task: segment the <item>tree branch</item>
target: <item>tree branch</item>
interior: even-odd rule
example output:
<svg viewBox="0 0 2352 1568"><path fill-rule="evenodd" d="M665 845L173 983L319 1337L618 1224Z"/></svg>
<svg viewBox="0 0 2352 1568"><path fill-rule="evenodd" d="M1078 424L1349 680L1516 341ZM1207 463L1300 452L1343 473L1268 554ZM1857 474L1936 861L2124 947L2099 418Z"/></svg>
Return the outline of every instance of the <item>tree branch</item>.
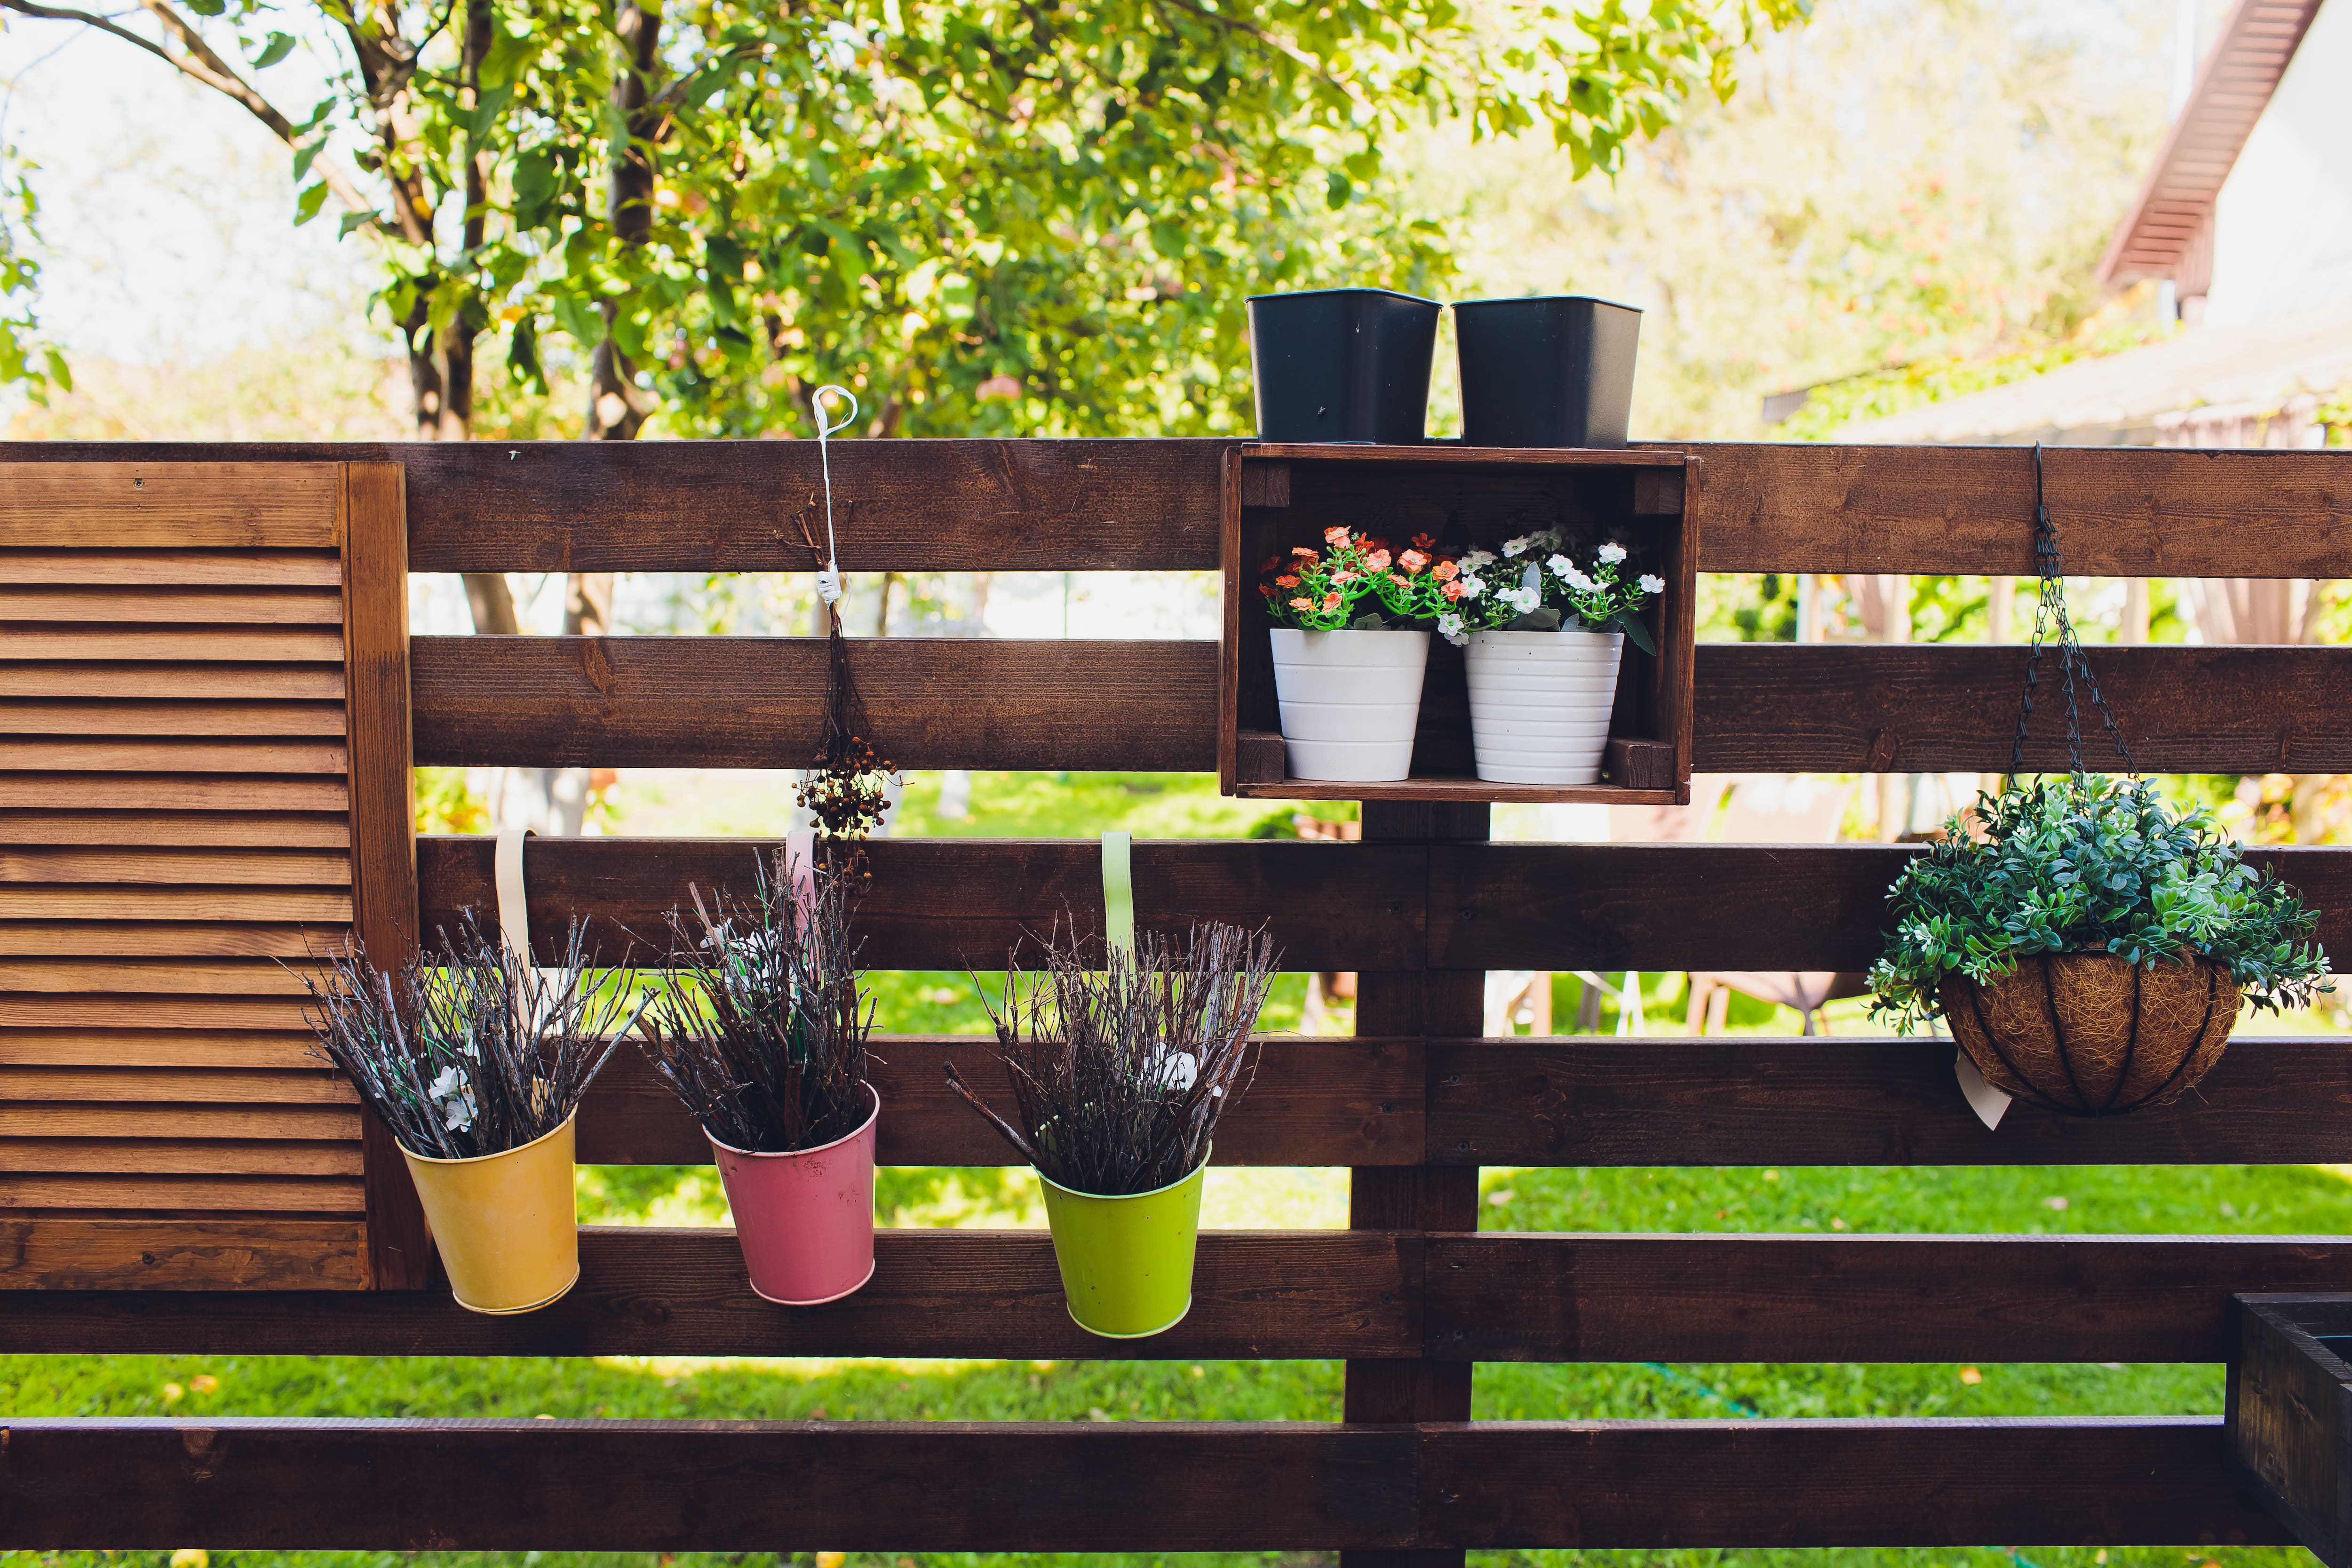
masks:
<svg viewBox="0 0 2352 1568"><path fill-rule="evenodd" d="M163 0L142 0L142 5L187 52L180 56L98 14L41 5L33 0L0 0L0 8L34 17L76 23L108 33L148 52L187 77L238 102L290 148L300 137L292 122L240 77ZM310 164L341 205L354 214L374 216L374 206L332 160L320 155Z"/></svg>

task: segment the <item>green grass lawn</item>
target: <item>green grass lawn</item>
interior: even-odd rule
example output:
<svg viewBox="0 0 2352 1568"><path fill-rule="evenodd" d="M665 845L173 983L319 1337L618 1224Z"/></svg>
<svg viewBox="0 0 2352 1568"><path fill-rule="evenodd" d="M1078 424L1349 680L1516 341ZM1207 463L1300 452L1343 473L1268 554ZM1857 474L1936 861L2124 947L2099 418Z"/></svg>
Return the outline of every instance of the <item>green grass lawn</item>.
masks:
<svg viewBox="0 0 2352 1568"><path fill-rule="evenodd" d="M1342 1373L1337 1363L1098 1363L240 1357L51 1357L0 1355L0 1408L22 1415L561 1416L1093 1420L1339 1418ZM2352 1230L2352 1183L2333 1168L1491 1169L1483 1176L1482 1227L1536 1231L2338 1234ZM1481 1418L1988 1415L2219 1413L2222 1372L2204 1365L1496 1365L1477 1370L1475 1414ZM936 774L910 784L901 830L989 836L1076 835L1121 826L1148 837L1245 834L1288 811L1217 798L1212 783L1187 778L979 774L969 818L940 822ZM2310 1561L2300 1550L2040 1550L2029 1542L2018 1557L2005 1551L1666 1552L1477 1553L1479 1564L1787 1564L1787 1568L2253 1568ZM924 1169L882 1172L877 1203L883 1223L899 1226L1042 1226L1034 1179L1024 1171ZM725 1204L708 1168L601 1167L581 1173L581 1217L596 1223L721 1224ZM1213 1171L1204 1223L1223 1227L1344 1225L1344 1172ZM983 1026L970 979L958 973L877 976L883 1029L969 1032ZM651 1553L416 1554L417 1564L558 1568L587 1563L656 1567ZM213 1552L212 1568L375 1563L394 1564L395 1554ZM1654 1029L1678 1029L1677 975L1646 978ZM1011 1563L1012 1556L856 1554L856 1566ZM1794 1033L1791 1016L1744 1002L1733 1013L1737 1031ZM9 1554L83 1563L165 1563L169 1553ZM1302 977L1288 976L1269 1026L1296 1026ZM1303 1556L1207 1554L1184 1563L1304 1563ZM1574 1016L1578 983L1562 979L1554 1006L1562 1027ZM1160 1558L1135 1555L1027 1561L1142 1564ZM674 1568L773 1558L660 1558Z"/></svg>

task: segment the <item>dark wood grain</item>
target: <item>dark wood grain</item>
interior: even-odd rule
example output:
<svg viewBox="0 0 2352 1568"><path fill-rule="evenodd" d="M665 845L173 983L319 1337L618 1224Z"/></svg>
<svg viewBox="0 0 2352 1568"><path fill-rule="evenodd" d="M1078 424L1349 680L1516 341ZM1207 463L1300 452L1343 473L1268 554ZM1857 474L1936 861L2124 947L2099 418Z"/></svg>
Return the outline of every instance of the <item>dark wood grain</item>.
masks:
<svg viewBox="0 0 2352 1568"><path fill-rule="evenodd" d="M2352 1496L2347 1496L2347 1440L2352 1434L2352 1370L2340 1358L2343 1342L2322 1343L2317 1334L2341 1335L2352 1323L2352 1297L2261 1293L2242 1296L2232 1303L2233 1340L2225 1403L2231 1458L2256 1481L2255 1489L2271 1513L2329 1568L2342 1568L2352 1556Z"/></svg>
<svg viewBox="0 0 2352 1568"><path fill-rule="evenodd" d="M1069 1318L1048 1234L1041 1231L879 1230L874 1279L852 1297L818 1308L778 1308L752 1295L732 1230L589 1226L582 1230L582 1281L555 1306L508 1319L466 1312L444 1292L0 1291L0 1343L23 1353L866 1356L1193 1360L1208 1357L1412 1356L1421 1351L1419 1238L1376 1232L1206 1232L1199 1244L1192 1312L1165 1335L1132 1341L1106 1341L1080 1331Z"/></svg>
<svg viewBox="0 0 2352 1568"><path fill-rule="evenodd" d="M354 934L377 964L390 969L417 939L418 924L407 616L406 530L403 468L394 463L350 463L343 467L341 500L350 789L351 855ZM375 1115L361 1113L369 1234L370 1280L376 1289L423 1289L431 1281L433 1243L397 1144Z"/></svg>
<svg viewBox="0 0 2352 1568"><path fill-rule="evenodd" d="M1697 647L1696 766L1703 772L2007 771L2027 658L2022 646L1707 644ZM2093 668L2140 767L2151 772L2311 772L2352 769L2352 718L2340 696L2352 683L2352 648L2264 647L2101 647L2092 649ZM2054 659L2045 659L2044 690L2026 754L2029 768L2064 769L2063 702L2057 694ZM2121 767L2084 698L2084 764L2095 772Z"/></svg>
<svg viewBox="0 0 2352 1568"><path fill-rule="evenodd" d="M1865 971L1882 950L1885 892L1913 849L1894 846L1547 845L1449 846L1431 850L1428 935L1432 968ZM2332 952L2352 951L2352 851L2322 847L2251 850L2249 857L2294 885L2322 917L2317 938Z"/></svg>
<svg viewBox="0 0 2352 1568"><path fill-rule="evenodd" d="M1423 1158L1422 1041L1418 1038L1288 1037L1265 1039L1255 1080L1242 1103L1218 1125L1214 1163L1234 1165L1419 1165ZM1011 1103L991 1037L970 1036L875 1036L869 1074L882 1098L877 1157L886 1165L1001 1166L1023 1163L993 1131L946 1088L942 1064L952 1059L965 1080L996 1103ZM634 1047L622 1048L592 1089L579 1114L578 1157L583 1163L707 1164L711 1150L701 1130Z"/></svg>
<svg viewBox="0 0 2352 1568"><path fill-rule="evenodd" d="M799 768L810 764L823 738L825 643L821 637L419 637L413 645L418 761L432 764ZM871 722L867 739L899 768L998 768L1053 771L1206 771L1214 767L1214 642L1009 641L953 638L851 639L850 662Z"/></svg>
<svg viewBox="0 0 2352 1568"><path fill-rule="evenodd" d="M1472 1547L1671 1548L1866 1546L2200 1545L2291 1542L2292 1539L2248 1494L2229 1460L2220 1418L2189 1416L1886 1421L1784 1420L1479 1424L1424 1432L1423 1534Z"/></svg>
<svg viewBox="0 0 2352 1568"><path fill-rule="evenodd" d="M1328 1548L1410 1541L1416 1513L1414 1432L1315 1424L391 1421L11 1421L1 1468L0 1546L152 1548L199 1539L217 1548L748 1551L1045 1550Z"/></svg>
<svg viewBox="0 0 2352 1568"><path fill-rule="evenodd" d="M2339 1036L2236 1038L2199 1089L2175 1105L2116 1118L2071 1118L2014 1103L1991 1131L1969 1110L1954 1079L1955 1047L1948 1040L1799 1037L1573 1037L1515 1041L1430 1041L1429 1157L1443 1163L1611 1166L1823 1164L2056 1165L2129 1163L2292 1163L2328 1162L2352 1142L2352 1057Z"/></svg>
<svg viewBox="0 0 2352 1568"><path fill-rule="evenodd" d="M1433 1356L1489 1362L2226 1362L2233 1352L2228 1304L2234 1290L2352 1289L2352 1243L2337 1237L2074 1236L2000 1237L1550 1235L1494 1233L1427 1237L1425 1326Z"/></svg>
<svg viewBox="0 0 2352 1568"><path fill-rule="evenodd" d="M1419 966L1426 851L1423 847L1293 841L1139 842L1133 851L1136 906L1147 928L1211 918L1270 928L1285 968L1295 970ZM1097 930L1102 906L1099 845L1091 840L889 839L869 845L875 884L858 915L865 966L876 969L998 969L1013 943L1051 930L1058 917ZM635 933L640 960L655 955L669 910L690 907L689 887L728 887L749 895L758 856L772 854L779 841L749 839L537 839L524 850L531 931L549 960L573 914L593 917L593 936L608 960L619 959ZM428 836L419 840L419 879L425 931L452 925L462 910L492 910L492 837Z"/></svg>
<svg viewBox="0 0 2352 1568"><path fill-rule="evenodd" d="M2034 574L2032 452L2026 447L1858 447L1676 443L1706 466L1703 571ZM2045 454L2047 497L2070 574L2330 577L2352 574L2352 452L2063 447Z"/></svg>

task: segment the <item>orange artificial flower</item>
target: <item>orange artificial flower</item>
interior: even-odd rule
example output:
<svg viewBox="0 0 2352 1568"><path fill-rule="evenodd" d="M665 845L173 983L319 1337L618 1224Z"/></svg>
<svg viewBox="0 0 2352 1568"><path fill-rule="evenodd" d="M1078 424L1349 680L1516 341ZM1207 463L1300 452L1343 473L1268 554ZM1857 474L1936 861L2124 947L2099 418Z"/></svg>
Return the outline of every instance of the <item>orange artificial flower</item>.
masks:
<svg viewBox="0 0 2352 1568"><path fill-rule="evenodd" d="M1408 550L1398 557L1398 563L1408 574L1416 574L1428 564L1428 557L1419 550Z"/></svg>
<svg viewBox="0 0 2352 1568"><path fill-rule="evenodd" d="M1325 613L1336 612L1339 607L1341 603L1341 596L1334 591L1327 595L1322 607Z"/></svg>
<svg viewBox="0 0 2352 1568"><path fill-rule="evenodd" d="M1452 559L1440 560L1434 569L1434 575L1440 582L1450 582L1457 576L1459 569L1458 564Z"/></svg>
<svg viewBox="0 0 2352 1568"><path fill-rule="evenodd" d="M1361 574L1352 571L1343 569L1332 574L1331 581L1335 584L1345 584L1358 579Z"/></svg>
<svg viewBox="0 0 2352 1568"><path fill-rule="evenodd" d="M1270 599L1274 596L1276 590L1272 584L1261 584L1261 595Z"/></svg>
<svg viewBox="0 0 2352 1568"><path fill-rule="evenodd" d="M1292 553L1295 556L1315 559L1318 557L1319 552L1313 548L1303 547L1293 547Z"/></svg>
<svg viewBox="0 0 2352 1568"><path fill-rule="evenodd" d="M1436 547L1436 540L1427 533L1417 533L1412 538L1412 544L1419 550L1424 552L1433 552Z"/></svg>
<svg viewBox="0 0 2352 1568"><path fill-rule="evenodd" d="M1451 601L1461 599L1464 592L1463 584L1458 581L1446 581L1441 590L1443 596Z"/></svg>
<svg viewBox="0 0 2352 1568"><path fill-rule="evenodd" d="M1391 553L1383 547L1374 551L1367 556L1366 563L1369 568L1375 573L1386 571L1391 563Z"/></svg>
<svg viewBox="0 0 2352 1568"><path fill-rule="evenodd" d="M1261 573L1267 573L1275 571L1282 563L1282 557L1277 555L1269 557L1263 564L1261 568Z"/></svg>
<svg viewBox="0 0 2352 1568"><path fill-rule="evenodd" d="M1289 601L1290 607L1302 611L1310 611L1314 608L1312 603L1305 597L1296 597Z"/></svg>
<svg viewBox="0 0 2352 1568"><path fill-rule="evenodd" d="M1328 543L1334 546L1345 546L1349 542L1349 529L1344 525L1336 525L1327 529L1323 533Z"/></svg>
<svg viewBox="0 0 2352 1568"><path fill-rule="evenodd" d="M1300 579L1295 573L1279 576L1276 580L1276 585L1284 588L1294 588L1298 586Z"/></svg>

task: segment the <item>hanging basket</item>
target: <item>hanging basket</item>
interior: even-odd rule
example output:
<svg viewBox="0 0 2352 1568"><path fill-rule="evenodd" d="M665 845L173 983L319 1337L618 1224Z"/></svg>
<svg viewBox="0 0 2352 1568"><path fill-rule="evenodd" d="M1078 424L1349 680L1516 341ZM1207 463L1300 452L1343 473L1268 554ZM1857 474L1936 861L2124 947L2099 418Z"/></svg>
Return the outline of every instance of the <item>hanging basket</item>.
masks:
<svg viewBox="0 0 2352 1568"><path fill-rule="evenodd" d="M2116 1115L2170 1103L2195 1085L2221 1056L2239 1009L2240 989L2225 967L2202 958L2143 966L2107 953L2080 952L2027 957L2010 974L1988 985L1954 975L1941 988L1941 1005L1953 1034L1988 1083L2010 1095L2065 1115Z"/></svg>

